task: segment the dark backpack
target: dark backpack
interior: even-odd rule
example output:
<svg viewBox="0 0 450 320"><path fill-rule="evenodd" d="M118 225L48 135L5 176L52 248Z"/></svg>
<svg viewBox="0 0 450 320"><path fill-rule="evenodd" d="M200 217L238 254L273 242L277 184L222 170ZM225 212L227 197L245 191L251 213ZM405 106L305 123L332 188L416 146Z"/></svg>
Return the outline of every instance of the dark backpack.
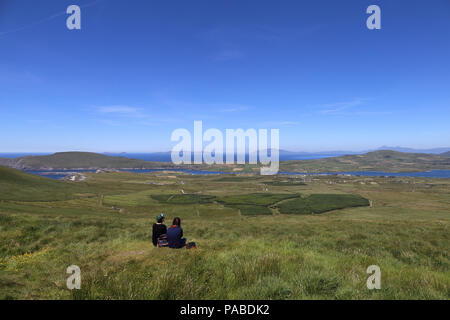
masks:
<svg viewBox="0 0 450 320"><path fill-rule="evenodd" d="M190 242L186 244L186 249L191 249L196 248L196 243L194 242Z"/></svg>
<svg viewBox="0 0 450 320"><path fill-rule="evenodd" d="M166 234L161 235L158 239L157 242L158 249L159 248L164 247L168 247L168 242Z"/></svg>

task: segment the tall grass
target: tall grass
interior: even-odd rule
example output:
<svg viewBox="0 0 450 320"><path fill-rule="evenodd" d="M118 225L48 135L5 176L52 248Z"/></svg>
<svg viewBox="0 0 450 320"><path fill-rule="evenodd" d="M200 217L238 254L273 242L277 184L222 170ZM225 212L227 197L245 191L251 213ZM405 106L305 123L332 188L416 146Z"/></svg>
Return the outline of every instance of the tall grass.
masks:
<svg viewBox="0 0 450 320"><path fill-rule="evenodd" d="M377 184L360 184L363 178L346 178L349 182L326 183L330 178L318 178L307 186L309 194L327 194L360 193L375 205L338 210L317 215L238 215L235 209L216 203L171 204L158 202L149 195L175 195L179 185L162 186L144 185L141 181L169 179L153 175L112 174L93 176L87 182L105 194L122 185L124 190L105 196L105 204L100 206L97 197L54 201L0 201L0 298L9 299L450 299L450 245L448 197L450 181L415 180L415 191L411 192L411 184L380 178L374 180ZM191 177L179 176L176 181L185 180L184 188L211 194L234 195L225 199L244 206L247 200L251 207L264 206L283 198L278 206L301 198L285 199L286 195L298 195L298 189L306 186L274 186L268 200L261 196L248 196L260 190L259 182L245 186L251 192L236 196L240 183L214 181L215 177ZM166 211L169 220L175 216L181 216L185 236L199 246L191 250L182 249L154 248L151 242L151 232L156 213ZM68 290L66 286L66 268L73 263L81 268L82 281L81 290ZM382 274L382 290L368 290L366 268L373 264L380 266ZM125 209L124 214L110 208L114 205Z"/></svg>

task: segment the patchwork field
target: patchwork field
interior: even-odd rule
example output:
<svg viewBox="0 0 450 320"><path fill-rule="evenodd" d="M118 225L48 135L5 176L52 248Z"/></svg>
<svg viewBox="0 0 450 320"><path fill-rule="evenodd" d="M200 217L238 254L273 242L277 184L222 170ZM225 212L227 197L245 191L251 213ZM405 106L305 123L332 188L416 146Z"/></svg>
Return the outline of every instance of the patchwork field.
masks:
<svg viewBox="0 0 450 320"><path fill-rule="evenodd" d="M83 182L63 182L51 180L0 167L0 298L7 299L338 299L450 299L450 179L380 178L337 176L296 177L292 176L218 175L203 176L183 174L178 172L135 174L123 172L91 174ZM155 249L151 242L152 225L158 212L167 212L167 226L175 216L181 217L185 236L199 245L195 250ZM66 286L66 268L71 265L79 265L82 278L81 290L68 290ZM366 268L374 264L382 268L381 290L368 290Z"/></svg>
<svg viewBox="0 0 450 320"><path fill-rule="evenodd" d="M343 194L312 194L306 197L297 198L292 200L283 202L278 205L280 213L286 214L290 213L295 214L316 214L334 210L354 207L367 206L371 203L365 198L359 195Z"/></svg>

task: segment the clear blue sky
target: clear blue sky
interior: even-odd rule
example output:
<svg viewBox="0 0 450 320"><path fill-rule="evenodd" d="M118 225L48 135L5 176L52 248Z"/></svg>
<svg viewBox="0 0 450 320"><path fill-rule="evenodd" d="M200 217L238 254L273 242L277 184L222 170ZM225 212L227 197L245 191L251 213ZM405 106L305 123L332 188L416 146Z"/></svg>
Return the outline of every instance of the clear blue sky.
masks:
<svg viewBox="0 0 450 320"><path fill-rule="evenodd" d="M175 143L170 141L171 132L178 127L193 130L193 120L202 120L205 128L280 128L280 148L306 151L371 149L384 145L423 148L450 146L450 0L423 1L411 0L300 1L250 0L135 1L53 0L38 1L0 0L0 152L39 152L71 150L145 152L170 150ZM71 4L81 5L82 30L66 29L66 8ZM373 3L381 7L381 30L367 30L365 9Z"/></svg>

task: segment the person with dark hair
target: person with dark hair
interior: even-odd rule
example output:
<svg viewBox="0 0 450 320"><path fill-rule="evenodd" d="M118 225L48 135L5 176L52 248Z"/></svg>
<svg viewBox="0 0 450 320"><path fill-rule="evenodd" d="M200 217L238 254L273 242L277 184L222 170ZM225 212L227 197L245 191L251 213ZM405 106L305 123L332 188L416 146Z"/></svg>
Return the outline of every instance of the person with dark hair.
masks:
<svg viewBox="0 0 450 320"><path fill-rule="evenodd" d="M173 221L172 225L167 231L167 236L168 244L170 248L182 248L186 246L186 238L183 238L183 230L181 227L181 218L177 217L173 219Z"/></svg>
<svg viewBox="0 0 450 320"><path fill-rule="evenodd" d="M165 214L163 213L159 213L156 219L157 223L153 224L152 241L154 245L160 247L167 246L167 242L166 238L167 228L165 224L163 224L165 218Z"/></svg>

